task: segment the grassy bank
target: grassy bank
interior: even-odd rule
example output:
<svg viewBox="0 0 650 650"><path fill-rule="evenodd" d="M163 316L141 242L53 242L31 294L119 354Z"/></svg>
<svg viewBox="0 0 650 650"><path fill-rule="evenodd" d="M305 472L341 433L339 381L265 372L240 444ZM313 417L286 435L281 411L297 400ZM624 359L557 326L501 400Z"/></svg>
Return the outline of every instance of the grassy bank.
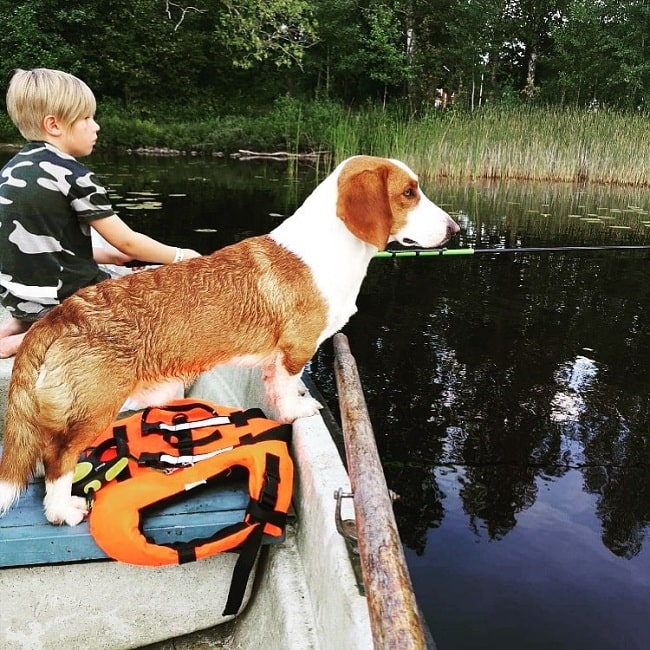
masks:
<svg viewBox="0 0 650 650"><path fill-rule="evenodd" d="M650 186L650 119L643 115L525 107L489 107L470 113L454 110L443 112L436 111L414 118L393 111L370 107L354 111L327 102L301 103L283 96L265 111L256 110L236 115L210 115L203 111L199 120L186 117L194 112L184 106L182 113L171 106L145 112L126 112L114 105L100 106L98 119L101 124L100 146L114 148L165 147L187 152L211 153L218 152L230 153L239 149L262 151L328 151L335 161L356 153L392 156L405 160L422 175L467 180L490 178L602 183L641 186ZM20 140L4 115L0 120L0 141Z"/></svg>

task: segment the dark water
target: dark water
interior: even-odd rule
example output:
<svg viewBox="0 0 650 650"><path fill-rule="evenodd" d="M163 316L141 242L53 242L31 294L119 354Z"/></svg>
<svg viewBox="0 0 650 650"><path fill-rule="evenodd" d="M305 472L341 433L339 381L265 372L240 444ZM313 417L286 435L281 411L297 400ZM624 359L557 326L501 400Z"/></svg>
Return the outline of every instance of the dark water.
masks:
<svg viewBox="0 0 650 650"><path fill-rule="evenodd" d="M402 496L395 509L419 598L440 648L492 647L519 648L645 648L650 627L645 614L650 593L650 556L647 546L647 526L650 516L648 448L650 330L647 319L650 296L647 279L648 257L641 255L555 255L400 263L400 268L373 268L360 303L360 313L346 329L357 358L390 487ZM331 358L324 351L319 357L325 376Z"/></svg>
<svg viewBox="0 0 650 650"><path fill-rule="evenodd" d="M648 253L589 252L493 255L373 261L358 301L359 311L345 328L359 367L389 486L401 496L395 510L418 597L440 650L487 648L639 649L648 647L650 587L648 527L650 520L650 294ZM127 222L166 241L207 252L245 236L267 232L295 207L314 186L318 170L287 165L172 158L95 158L89 163L113 189L115 202ZM650 243L650 192L564 186L461 186L428 184L428 195L455 215L464 229L452 246L550 246L584 244ZM336 410L331 343L326 342L309 367L331 406Z"/></svg>

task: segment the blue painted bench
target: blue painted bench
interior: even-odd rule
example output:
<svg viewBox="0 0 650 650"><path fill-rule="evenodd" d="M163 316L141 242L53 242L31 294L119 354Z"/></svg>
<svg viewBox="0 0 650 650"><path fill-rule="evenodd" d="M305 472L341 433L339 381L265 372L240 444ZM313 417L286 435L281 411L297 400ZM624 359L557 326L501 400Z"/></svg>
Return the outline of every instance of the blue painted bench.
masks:
<svg viewBox="0 0 650 650"><path fill-rule="evenodd" d="M44 484L42 480L34 480L20 498L0 520L0 567L14 567L108 559L103 551L97 547L89 531L88 523L84 521L77 526L54 526L45 519L43 509ZM159 543L185 541L206 537L229 525L242 521L248 502L248 494L245 479L207 486L188 499L152 510L143 523L143 532ZM282 541L270 537L265 543Z"/></svg>

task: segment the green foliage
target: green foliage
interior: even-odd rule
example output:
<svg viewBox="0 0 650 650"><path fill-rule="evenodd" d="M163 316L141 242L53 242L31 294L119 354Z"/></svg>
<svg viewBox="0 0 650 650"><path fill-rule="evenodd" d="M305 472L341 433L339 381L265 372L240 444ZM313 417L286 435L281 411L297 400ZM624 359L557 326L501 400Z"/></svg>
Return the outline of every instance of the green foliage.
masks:
<svg viewBox="0 0 650 650"><path fill-rule="evenodd" d="M101 127L98 147L110 148L165 147L188 151L231 153L240 149L264 151L313 151L329 146L330 136L344 112L340 105L327 101L303 103L287 95L279 97L268 110L249 111L248 113L205 115L202 119L184 118L169 106L153 108L144 116L133 110L128 115L114 102L100 105L97 118ZM174 116L173 120L167 119L170 114Z"/></svg>
<svg viewBox="0 0 650 650"><path fill-rule="evenodd" d="M236 67L249 68L254 66L256 62L272 59L277 67L289 67L296 63L301 63L305 49L314 43L316 36L316 28L313 18L313 3L306 0L277 0L261 2L257 0L223 0L218 11L219 16L214 33L215 40L232 56L233 63Z"/></svg>
<svg viewBox="0 0 650 650"><path fill-rule="evenodd" d="M271 0L261 3L250 0L202 0L196 7L157 0L113 0L104 3L82 0L71 4L62 0L27 0L19 3L0 0L0 52L0 78L7 79L16 67L57 67L81 76L93 89L99 98L117 99L126 107L137 101L157 102L161 99L179 99L181 95L194 101L202 97L232 90L229 79L239 77L235 69L269 62L276 68L300 63L304 49L312 45L315 35L310 3L305 0Z"/></svg>
<svg viewBox="0 0 650 650"><path fill-rule="evenodd" d="M364 12L368 27L367 33L362 37L361 42L364 48L364 57L370 78L378 81L383 84L398 85L406 81L409 77L405 30L399 15L391 5L373 1Z"/></svg>
<svg viewBox="0 0 650 650"><path fill-rule="evenodd" d="M630 111L647 111L650 92L650 0L421 0L330 0L323 2L305 0L199 0L191 4L161 0L113 0L101 3L93 0L0 0L0 79L7 80L15 67L56 67L70 71L87 81L99 99L104 141L121 145L166 140L172 133L170 122L193 126L178 126L173 139L188 148L214 142L218 148L246 147L320 148L332 132L342 133L351 125L333 116L342 112L356 119L368 107L381 106L381 120L390 114L398 134L401 120L431 116L441 87L455 97L454 114L502 103L516 108L527 98L541 106L610 107ZM7 137L15 131L3 119L0 127ZM342 139L359 140L351 131Z"/></svg>
<svg viewBox="0 0 650 650"><path fill-rule="evenodd" d="M331 101L303 102L283 94L267 110L210 116L203 119L166 119L171 106L166 105L145 118L126 114L115 103L100 107L100 148L162 147L206 154L217 152L231 153L241 149L266 152L279 151L297 152L314 151L328 152L333 162L351 155L361 153L402 158L423 176L472 180L481 178L576 182L588 180L592 182L650 186L650 142L645 115L614 112L515 105L494 104L479 111L428 111L420 117L410 117L401 106L367 105L357 111ZM4 115L0 120L0 141L19 142L20 137Z"/></svg>
<svg viewBox="0 0 650 650"><path fill-rule="evenodd" d="M22 137L5 112L0 113L0 143L18 143L22 141Z"/></svg>
<svg viewBox="0 0 650 650"><path fill-rule="evenodd" d="M616 0L606 0L596 3L589 0L572 0L566 8L566 20L551 31L554 47L552 56L548 58L544 94L547 101L556 101L559 96L579 105L594 101L600 104L638 109L647 108L648 94L650 90L650 55L647 35L650 31L650 4L647 0L639 2L620 2Z"/></svg>

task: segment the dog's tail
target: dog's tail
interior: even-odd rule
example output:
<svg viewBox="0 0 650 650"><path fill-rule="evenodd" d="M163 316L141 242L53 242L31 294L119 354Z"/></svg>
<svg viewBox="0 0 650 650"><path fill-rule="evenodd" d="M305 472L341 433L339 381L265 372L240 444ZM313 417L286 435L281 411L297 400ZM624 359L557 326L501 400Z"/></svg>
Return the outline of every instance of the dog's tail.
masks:
<svg viewBox="0 0 650 650"><path fill-rule="evenodd" d="M36 392L37 383L42 363L46 353L59 334L58 327L41 329L38 336L33 336L31 330L39 328L37 323L28 331L29 345L26 337L15 358L9 385L8 400L5 421L4 447L0 463L0 515L4 514L9 507L17 500L20 494L26 487L31 476L42 460L42 437L40 433L41 425L39 418L40 405Z"/></svg>

